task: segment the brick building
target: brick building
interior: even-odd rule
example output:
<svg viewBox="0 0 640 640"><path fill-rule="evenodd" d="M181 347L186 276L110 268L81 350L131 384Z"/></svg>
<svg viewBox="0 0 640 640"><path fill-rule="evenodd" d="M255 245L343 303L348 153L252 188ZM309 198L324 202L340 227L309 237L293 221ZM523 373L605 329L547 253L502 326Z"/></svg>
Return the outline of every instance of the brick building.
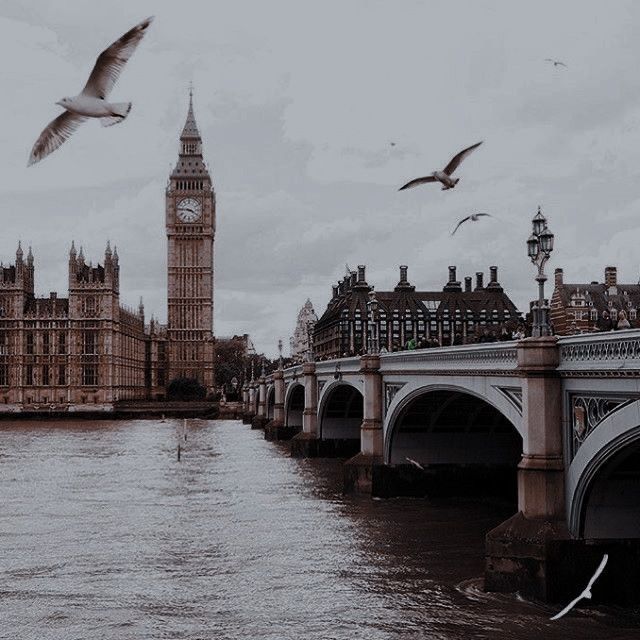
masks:
<svg viewBox="0 0 640 640"><path fill-rule="evenodd" d="M401 265L399 282L392 291L374 292L378 303L377 320L379 346L389 351L400 349L413 338L418 345L426 343L442 345L473 342L484 334L498 337L503 326L513 330L520 319L520 314L499 283L497 266L490 267L490 278L485 287L483 272L476 273L475 286L472 277L465 277L464 285L456 279L456 266L449 267L449 279L441 291L418 291L408 280L408 268ZM314 356L321 358L329 358L360 353L366 350L369 319L367 304L372 287L365 279L365 266L361 266L332 287L332 297L324 313L316 324L313 336Z"/></svg>
<svg viewBox="0 0 640 640"><path fill-rule="evenodd" d="M554 333L558 335L566 335L578 333L587 333L600 330L606 325L603 321L604 312L609 316L615 329L623 312L631 327L640 327L638 312L640 308L640 284L619 284L617 277L617 267L608 265L604 271L604 282L591 281L590 283L565 283L563 269L559 268L555 270L555 285L550 304L550 315Z"/></svg>

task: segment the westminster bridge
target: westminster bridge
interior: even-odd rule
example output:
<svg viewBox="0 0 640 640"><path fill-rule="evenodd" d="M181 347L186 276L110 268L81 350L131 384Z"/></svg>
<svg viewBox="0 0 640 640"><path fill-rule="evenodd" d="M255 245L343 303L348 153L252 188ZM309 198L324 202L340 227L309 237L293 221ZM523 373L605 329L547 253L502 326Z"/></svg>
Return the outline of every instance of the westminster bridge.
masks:
<svg viewBox="0 0 640 640"><path fill-rule="evenodd" d="M496 488L513 494L518 513L487 534L485 586L488 590L519 591L547 600L558 600L591 574L606 551L610 556L608 575L625 579L610 582L622 601L637 600L640 589L640 330L630 330L565 337L530 338L526 340L398 352L305 363L256 379L242 390L246 423L265 428L265 438L290 439L292 456L349 456L344 467L344 490L380 496L421 495L443 491L468 490L480 497Z"/></svg>

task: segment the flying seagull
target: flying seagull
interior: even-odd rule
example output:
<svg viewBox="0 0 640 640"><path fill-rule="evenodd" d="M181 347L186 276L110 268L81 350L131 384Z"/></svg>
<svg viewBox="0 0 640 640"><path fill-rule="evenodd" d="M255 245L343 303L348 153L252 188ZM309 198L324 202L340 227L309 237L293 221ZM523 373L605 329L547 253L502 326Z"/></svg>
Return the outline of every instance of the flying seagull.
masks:
<svg viewBox="0 0 640 640"><path fill-rule="evenodd" d="M608 561L608 554L604 554L602 561L589 581L586 587L582 593L565 607L564 609L554 616L549 619L556 620L562 617L567 613L582 599L592 599L591 587L603 571Z"/></svg>
<svg viewBox="0 0 640 640"><path fill-rule="evenodd" d="M567 66L566 64L561 61L548 58L544 60L553 63L554 67L562 66L566 68Z"/></svg>
<svg viewBox="0 0 640 640"><path fill-rule="evenodd" d="M464 218L459 221L454 229L451 233L451 235L454 235L460 226L464 223L470 220L470 221L477 222L480 217L486 217L484 216L492 217L491 214L480 212L482 213L475 213L468 216Z"/></svg>
<svg viewBox="0 0 640 640"><path fill-rule="evenodd" d="M422 184L430 182L439 182L443 185L442 190L446 190L454 188L459 181L459 178L453 179L451 175L468 155L479 146L483 143L481 141L456 154L442 171L434 171L431 175L424 177L415 179L407 183L398 190L402 190L415 187Z"/></svg>
<svg viewBox="0 0 640 640"><path fill-rule="evenodd" d="M425 470L424 466L417 461L411 458L407 457L405 459L411 464L417 468L423 471Z"/></svg>
<svg viewBox="0 0 640 640"><path fill-rule="evenodd" d="M65 111L47 125L40 135L33 148L28 162L28 167L41 160L54 151L67 140L87 118L100 118L102 126L111 126L124 120L131 109L131 102L110 103L106 100L121 72L139 44L153 19L151 16L135 26L100 54L85 86L77 96L63 98L57 102Z"/></svg>

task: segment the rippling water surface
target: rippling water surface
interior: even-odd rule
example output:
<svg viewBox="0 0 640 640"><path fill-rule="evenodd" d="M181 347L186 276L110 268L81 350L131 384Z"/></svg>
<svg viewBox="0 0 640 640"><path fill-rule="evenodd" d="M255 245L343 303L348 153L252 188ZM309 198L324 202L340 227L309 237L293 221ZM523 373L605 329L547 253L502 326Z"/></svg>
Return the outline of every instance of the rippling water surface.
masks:
<svg viewBox="0 0 640 640"><path fill-rule="evenodd" d="M152 421L0 424L0 638L151 640L157 638L230 639L405 639L531 638L570 639L640 638L640 622L632 614L613 610L584 610L555 623L547 619L555 610L507 596L484 594L480 587L484 533L508 515L490 507L466 504L430 505L424 500L376 500L344 498L339 491L340 461L291 460L284 448L264 441L262 434L236 421L189 421L188 437L179 463L176 454L181 421Z"/></svg>

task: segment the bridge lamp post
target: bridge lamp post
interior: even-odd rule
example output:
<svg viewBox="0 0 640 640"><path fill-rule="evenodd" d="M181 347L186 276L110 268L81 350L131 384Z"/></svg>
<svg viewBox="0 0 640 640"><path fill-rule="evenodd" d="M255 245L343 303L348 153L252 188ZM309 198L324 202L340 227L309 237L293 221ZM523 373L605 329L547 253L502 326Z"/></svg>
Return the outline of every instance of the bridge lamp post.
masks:
<svg viewBox="0 0 640 640"><path fill-rule="evenodd" d="M379 352L378 327L377 323L378 317L378 302L374 291L369 291L369 299L367 303L368 313L368 346L367 350L369 354L376 354Z"/></svg>
<svg viewBox="0 0 640 640"><path fill-rule="evenodd" d="M283 343L282 339L279 339L278 342L279 359L278 363L279 369L283 369L283 358L282 354L283 350Z"/></svg>
<svg viewBox="0 0 640 640"><path fill-rule="evenodd" d="M307 362L314 362L313 349L313 324L311 321L307 321L306 325L307 335Z"/></svg>
<svg viewBox="0 0 640 640"><path fill-rule="evenodd" d="M537 213L532 220L532 227L533 231L527 241L527 252L533 264L537 266L538 273L535 279L538 283L538 299L537 304L533 309L533 319L532 336L538 337L551 335L549 316L549 307L546 303L544 296L544 284L548 278L543 271L553 249L554 236L547 226L547 221L539 207Z"/></svg>

